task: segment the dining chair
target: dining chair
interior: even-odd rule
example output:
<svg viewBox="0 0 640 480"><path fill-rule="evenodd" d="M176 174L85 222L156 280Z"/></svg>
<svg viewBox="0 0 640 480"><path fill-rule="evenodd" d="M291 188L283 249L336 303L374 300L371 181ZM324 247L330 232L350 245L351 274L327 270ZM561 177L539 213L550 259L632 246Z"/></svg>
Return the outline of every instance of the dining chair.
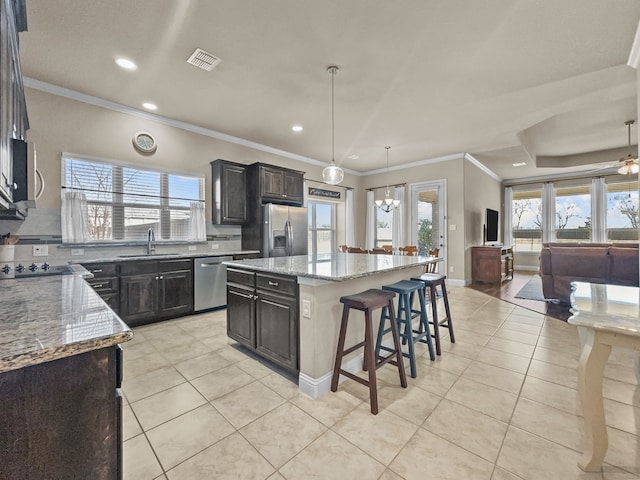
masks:
<svg viewBox="0 0 640 480"><path fill-rule="evenodd" d="M424 272L427 273L436 273L437 269L437 263L429 263L431 264L426 264L425 267ZM434 257L438 257L439 255L439 248L434 248L429 250L428 251L428 255Z"/></svg>
<svg viewBox="0 0 640 480"><path fill-rule="evenodd" d="M339 245L338 248L340 252L346 253L349 247L346 245Z"/></svg>
<svg viewBox="0 0 640 480"><path fill-rule="evenodd" d="M415 246L407 246L403 247L400 247L399 250L401 253L401 255L412 256L416 256L417 254L417 247Z"/></svg>
<svg viewBox="0 0 640 480"><path fill-rule="evenodd" d="M348 253L360 253L367 254L369 253L368 250L359 248L360 247L348 247L347 252Z"/></svg>
<svg viewBox="0 0 640 480"><path fill-rule="evenodd" d="M370 254L387 254L391 252L387 252L387 249L377 247L370 250L369 251Z"/></svg>

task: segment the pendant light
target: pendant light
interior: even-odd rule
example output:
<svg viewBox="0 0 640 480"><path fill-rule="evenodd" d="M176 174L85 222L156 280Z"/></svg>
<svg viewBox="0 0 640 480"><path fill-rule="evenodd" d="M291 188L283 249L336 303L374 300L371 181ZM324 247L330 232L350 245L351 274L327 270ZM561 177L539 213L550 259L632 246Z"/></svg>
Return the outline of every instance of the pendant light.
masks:
<svg viewBox="0 0 640 480"><path fill-rule="evenodd" d="M397 208L400 204L400 200L390 198L390 192L389 187L387 182L385 194L385 200L376 200L375 205L388 214L393 208ZM390 146L385 146L386 152L387 172L386 176L388 180L389 160L389 152Z"/></svg>
<svg viewBox="0 0 640 480"><path fill-rule="evenodd" d="M332 124L332 156L331 165L323 169L322 176L324 182L330 185L336 185L341 183L344 178L344 173L342 169L335 164L335 126L334 103L334 77L339 69L337 66L330 66L327 70L331 75L331 89L332 105L331 110Z"/></svg>
<svg viewBox="0 0 640 480"><path fill-rule="evenodd" d="M618 170L617 169L618 173L625 175L637 174L640 170L640 166L638 164L638 158L632 155L631 150L631 127L635 122L635 120L629 120L624 123L628 128L628 146L629 152L627 156L619 160L622 164Z"/></svg>

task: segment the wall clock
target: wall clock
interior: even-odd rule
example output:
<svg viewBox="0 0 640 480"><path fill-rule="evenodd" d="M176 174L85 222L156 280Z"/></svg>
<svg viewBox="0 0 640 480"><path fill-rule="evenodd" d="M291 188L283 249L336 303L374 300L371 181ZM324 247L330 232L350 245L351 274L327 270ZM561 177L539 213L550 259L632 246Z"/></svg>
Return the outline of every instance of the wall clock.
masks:
<svg viewBox="0 0 640 480"><path fill-rule="evenodd" d="M151 153L155 151L157 147L156 142L154 138L150 133L144 132L139 132L134 135L132 140L135 148L141 152L146 153Z"/></svg>

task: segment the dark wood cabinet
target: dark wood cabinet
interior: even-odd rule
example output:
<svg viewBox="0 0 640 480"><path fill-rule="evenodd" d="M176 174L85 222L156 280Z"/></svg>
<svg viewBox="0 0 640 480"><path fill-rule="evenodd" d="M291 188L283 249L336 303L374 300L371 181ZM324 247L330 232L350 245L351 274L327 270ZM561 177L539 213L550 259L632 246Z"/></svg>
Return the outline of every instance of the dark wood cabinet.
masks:
<svg viewBox="0 0 640 480"><path fill-rule="evenodd" d="M304 173L302 172L274 166L261 164L253 164L251 168L257 168L258 172L257 177L259 185L259 191L261 203L283 203L300 206L303 202L303 179Z"/></svg>
<svg viewBox="0 0 640 480"><path fill-rule="evenodd" d="M212 198L213 202L212 215L214 224L241 224L245 222L246 218L246 186L247 184L246 165L241 164L220 159L211 162L212 174Z"/></svg>
<svg viewBox="0 0 640 480"><path fill-rule="evenodd" d="M513 249L510 247L472 246L472 282L498 283L499 284L506 280L513 278Z"/></svg>
<svg viewBox="0 0 640 480"><path fill-rule="evenodd" d="M6 372L0 374L0 453L0 479L23 480L46 479L88 479L103 480L122 479L122 399L119 393L121 374L119 370L121 363L119 347L113 346Z"/></svg>
<svg viewBox="0 0 640 480"><path fill-rule="evenodd" d="M83 265L87 270L93 274L93 278L87 279L87 283L92 287L115 313L119 314L120 302L120 296L119 273L118 264L114 263L101 263L97 264L89 264Z"/></svg>
<svg viewBox="0 0 640 480"><path fill-rule="evenodd" d="M120 317L130 326L135 326L159 320L193 313L193 284L192 259L180 259L178 260L124 262L120 268Z"/></svg>
<svg viewBox="0 0 640 480"><path fill-rule="evenodd" d="M227 332L229 337L234 339L260 355L291 372L299 372L299 346L298 285L295 277L255 272L233 268L227 268Z"/></svg>

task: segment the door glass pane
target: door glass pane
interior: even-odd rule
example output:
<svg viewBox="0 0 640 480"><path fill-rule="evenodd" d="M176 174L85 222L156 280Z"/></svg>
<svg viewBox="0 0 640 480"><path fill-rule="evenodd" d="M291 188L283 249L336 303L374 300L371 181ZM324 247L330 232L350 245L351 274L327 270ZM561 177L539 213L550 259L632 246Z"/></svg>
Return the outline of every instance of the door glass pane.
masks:
<svg viewBox="0 0 640 480"><path fill-rule="evenodd" d="M394 208L390 212L386 212L380 208L376 208L376 247L382 247L382 245L392 245L392 236L393 216Z"/></svg>
<svg viewBox="0 0 640 480"><path fill-rule="evenodd" d="M512 220L513 250L519 252L533 252L540 251L542 246L542 190L533 190L529 191L514 191L512 203Z"/></svg>
<svg viewBox="0 0 640 480"><path fill-rule="evenodd" d="M438 218L439 211L438 190L434 189L432 190L425 190L418 193L418 198L417 211L418 215L417 219L418 225L418 247L421 254L426 254L430 250L439 246L439 238L440 234L438 226L439 222L433 220Z"/></svg>
<svg viewBox="0 0 640 480"><path fill-rule="evenodd" d="M607 237L609 242L622 243L626 242L633 243L638 243L639 212L638 209L639 204L638 199L638 181L630 181L621 183L607 184Z"/></svg>
<svg viewBox="0 0 640 480"><path fill-rule="evenodd" d="M558 242L569 241L589 241L591 237L591 198L589 186L574 186L570 187L556 188L556 238Z"/></svg>

